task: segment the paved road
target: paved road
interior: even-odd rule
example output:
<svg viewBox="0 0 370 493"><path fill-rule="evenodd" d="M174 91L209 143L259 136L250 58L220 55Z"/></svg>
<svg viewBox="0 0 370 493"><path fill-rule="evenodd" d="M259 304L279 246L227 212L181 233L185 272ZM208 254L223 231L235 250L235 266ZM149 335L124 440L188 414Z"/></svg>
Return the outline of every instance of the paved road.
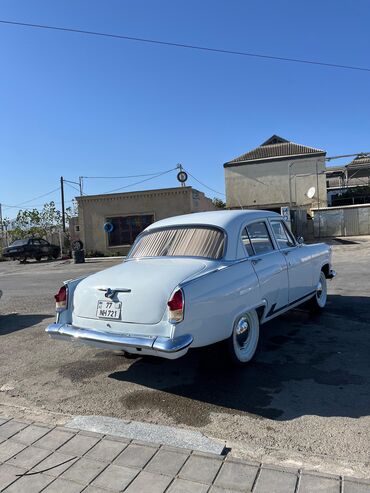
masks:
<svg viewBox="0 0 370 493"><path fill-rule="evenodd" d="M74 347L68 344L49 340L42 330L51 320L54 307L52 296L63 280L99 270L113 264L105 260L80 265L58 262L22 265L14 263L0 263L0 287L4 292L0 307L0 403L19 416L24 408L38 419L63 422L64 415L94 414L196 428L211 436L227 440L233 455L261 461L313 468L332 473L370 477L369 453L370 435L370 385L369 374L370 334L368 320L370 312L370 243L361 239L360 243L334 246L334 262L339 275L330 285L330 295L326 313L319 318L311 318L305 310L296 310L279 318L263 327L261 344L256 360L244 369L231 369L224 365L221 347L193 351L180 360L132 359L105 351Z"/></svg>

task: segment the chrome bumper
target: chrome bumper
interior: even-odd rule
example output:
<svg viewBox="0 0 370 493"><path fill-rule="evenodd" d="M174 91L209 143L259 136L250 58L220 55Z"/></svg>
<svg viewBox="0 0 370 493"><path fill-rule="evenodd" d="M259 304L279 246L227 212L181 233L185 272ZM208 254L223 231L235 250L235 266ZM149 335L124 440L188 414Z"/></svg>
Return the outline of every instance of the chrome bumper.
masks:
<svg viewBox="0 0 370 493"><path fill-rule="evenodd" d="M126 348L142 349L158 351L168 353L173 353L181 351L188 348L193 341L193 337L189 334L183 335L173 338L169 338L157 336L133 336L126 334L121 335L105 332L100 332L87 329L83 329L75 327L69 324L55 323L50 325L46 328L46 332L53 338L57 339L68 340L85 343L107 348L124 350Z"/></svg>

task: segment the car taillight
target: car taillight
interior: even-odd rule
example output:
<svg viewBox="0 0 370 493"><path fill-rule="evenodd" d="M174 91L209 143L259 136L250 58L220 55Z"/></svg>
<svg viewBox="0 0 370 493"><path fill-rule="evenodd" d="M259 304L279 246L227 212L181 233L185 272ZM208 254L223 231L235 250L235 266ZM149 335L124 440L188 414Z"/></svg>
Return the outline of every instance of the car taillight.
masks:
<svg viewBox="0 0 370 493"><path fill-rule="evenodd" d="M182 290L178 288L178 290L174 292L167 304L168 308L169 319L170 323L177 323L183 321L184 307L184 299Z"/></svg>
<svg viewBox="0 0 370 493"><path fill-rule="evenodd" d="M63 285L55 296L56 306L56 311L59 312L65 310L67 307L67 286Z"/></svg>

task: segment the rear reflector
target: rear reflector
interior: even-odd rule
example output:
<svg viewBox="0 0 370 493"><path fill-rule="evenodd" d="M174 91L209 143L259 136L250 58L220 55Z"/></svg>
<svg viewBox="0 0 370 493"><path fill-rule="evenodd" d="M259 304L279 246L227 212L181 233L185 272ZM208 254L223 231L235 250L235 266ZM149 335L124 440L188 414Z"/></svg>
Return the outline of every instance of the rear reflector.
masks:
<svg viewBox="0 0 370 493"><path fill-rule="evenodd" d="M169 319L170 323L177 323L183 320L184 306L183 292L180 288L179 290L175 291L171 298L167 303L168 307L168 311Z"/></svg>
<svg viewBox="0 0 370 493"><path fill-rule="evenodd" d="M65 310L67 307L67 289L66 285L63 285L55 296L56 306L56 311L59 312Z"/></svg>

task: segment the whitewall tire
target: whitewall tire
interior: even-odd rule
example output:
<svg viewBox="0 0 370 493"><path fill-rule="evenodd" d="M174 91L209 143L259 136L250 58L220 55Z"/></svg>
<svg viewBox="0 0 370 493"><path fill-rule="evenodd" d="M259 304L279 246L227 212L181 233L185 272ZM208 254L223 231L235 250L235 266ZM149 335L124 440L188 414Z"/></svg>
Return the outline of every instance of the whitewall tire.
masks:
<svg viewBox="0 0 370 493"><path fill-rule="evenodd" d="M311 311L315 312L319 312L325 308L327 300L327 280L324 272L321 270L319 281L316 287L316 291L314 297L310 301L310 307Z"/></svg>
<svg viewBox="0 0 370 493"><path fill-rule="evenodd" d="M232 333L229 339L227 340L228 352L232 363L239 365L247 364L253 357L257 349L259 338L259 319L256 310L250 310L240 316L235 320Z"/></svg>

